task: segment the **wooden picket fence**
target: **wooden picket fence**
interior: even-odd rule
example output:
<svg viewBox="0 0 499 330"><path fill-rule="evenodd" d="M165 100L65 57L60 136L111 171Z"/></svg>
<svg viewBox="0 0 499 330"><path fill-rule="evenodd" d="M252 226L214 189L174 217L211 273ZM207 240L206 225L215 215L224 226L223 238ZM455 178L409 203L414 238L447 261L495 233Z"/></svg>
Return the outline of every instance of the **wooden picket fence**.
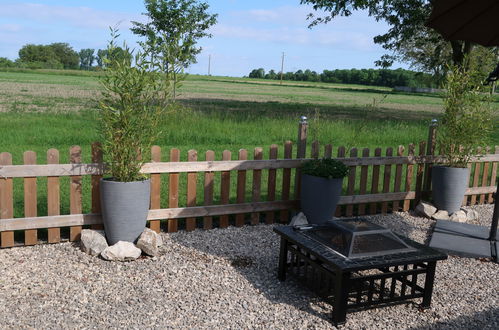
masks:
<svg viewBox="0 0 499 330"><path fill-rule="evenodd" d="M152 161L143 165L142 172L151 175L151 207L148 215L149 227L157 231L175 232L180 229L190 231L199 228L209 229L219 227L253 225L263 222L269 224L276 222L287 223L291 213L299 207L300 174L299 167L307 158L307 123L300 123L294 159L293 143L288 140L281 149L276 145L271 145L265 157L263 148L255 148L251 157L246 149L240 149L236 157L227 150L222 153L222 160L215 161L215 154L212 150L205 153L203 161L198 161L198 153L194 150L188 150L187 161L180 161L180 150L174 148L169 151L168 161L162 161L166 156L157 145L152 147ZM82 163L81 147L75 146L70 149L70 163L59 165L59 151L55 149L48 150L46 164L37 164L35 152L30 151L24 152L24 165L12 165L12 155L6 152L0 153L0 247L7 247L78 240L83 227L101 228L99 182L103 173L102 156L98 142L92 146L92 163ZM431 166L439 156L435 154L435 141L436 127L430 126L428 142L409 145L407 149L402 146L375 150L339 147L334 150L332 145L319 146L318 142L311 142L310 158L334 157L341 159L351 169L344 183L344 191L336 211L336 216L350 216L383 213L395 211L407 211L420 200L430 198ZM470 186L467 190L463 205L493 203L499 158L499 147L495 147L494 154L489 149L484 157L477 158L469 165L471 169ZM64 176L69 178L69 214L61 215L61 180ZM24 202L15 200L13 181L22 177ZM41 201L37 196L39 181L46 176L46 196ZM83 178L90 176L91 188L86 197L83 193ZM23 217L14 217L14 205L23 205L24 210ZM83 198L90 198L90 213L83 213ZM41 216L37 213L41 202L46 204L46 215Z"/></svg>

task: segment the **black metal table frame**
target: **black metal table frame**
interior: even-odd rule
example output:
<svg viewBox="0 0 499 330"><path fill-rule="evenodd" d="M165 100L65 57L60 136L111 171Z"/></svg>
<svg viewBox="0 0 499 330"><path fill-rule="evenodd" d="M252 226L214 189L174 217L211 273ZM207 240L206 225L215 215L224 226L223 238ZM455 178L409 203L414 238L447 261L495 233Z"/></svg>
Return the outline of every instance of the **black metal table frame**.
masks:
<svg viewBox="0 0 499 330"><path fill-rule="evenodd" d="M436 264L437 260L446 259L442 256L425 260L413 260L407 259L403 262L389 263L380 267L363 267L362 271L348 270L342 270L326 260L306 246L281 235L278 277L280 281L285 281L287 272L293 274L300 280L305 281L307 285L333 307L332 316L332 323L337 326L345 323L347 312L396 304L406 302L411 299L422 298L421 308L429 308L431 303ZM420 285L424 279L424 285Z"/></svg>

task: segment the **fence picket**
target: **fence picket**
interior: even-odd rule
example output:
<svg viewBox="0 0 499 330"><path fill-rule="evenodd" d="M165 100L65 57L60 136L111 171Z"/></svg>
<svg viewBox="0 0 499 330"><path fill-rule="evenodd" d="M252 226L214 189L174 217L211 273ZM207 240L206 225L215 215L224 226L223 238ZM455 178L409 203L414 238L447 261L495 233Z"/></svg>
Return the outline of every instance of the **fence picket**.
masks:
<svg viewBox="0 0 499 330"><path fill-rule="evenodd" d="M92 195L91 207L92 213L101 213L100 188L100 181L103 175L91 175L91 197ZM92 163L103 163L103 156L101 143L95 142L91 145L92 159ZM90 227L93 229L99 230L104 228L102 224L95 224Z"/></svg>
<svg viewBox="0 0 499 330"><path fill-rule="evenodd" d="M401 164L397 164L396 167L395 173L394 192L400 192L401 190L402 175L402 171L403 165ZM398 212L399 210L399 201L397 200L398 201L393 201L393 207L392 205L393 212ZM397 149L397 156L403 156L404 151L404 147L400 145Z"/></svg>
<svg viewBox="0 0 499 330"><path fill-rule="evenodd" d="M268 174L267 200L268 201L275 201L276 191L276 169L269 169ZM270 147L269 155L269 159L277 159L278 155L278 146L273 143ZM270 224L274 223L275 213L276 212L270 211L266 213L265 220L266 224Z"/></svg>
<svg viewBox="0 0 499 330"><path fill-rule="evenodd" d="M291 171L290 167L283 170L282 188L281 193L281 200L285 201L289 200L290 196ZM284 159L292 159L292 141L286 141L284 145ZM280 223L287 223L289 219L289 210L284 210L280 212Z"/></svg>
<svg viewBox="0 0 499 330"><path fill-rule="evenodd" d="M361 168L361 173L359 189L359 194L361 195L366 194L367 189L368 171L368 165L362 165ZM367 204L362 203L358 205L358 214L361 215L365 215L366 205ZM362 157L369 157L370 152L369 148L364 148L362 152Z"/></svg>
<svg viewBox="0 0 499 330"><path fill-rule="evenodd" d="M373 194L377 194L379 190L379 184L380 166L378 165L374 165L373 168L372 172L371 193ZM370 204L369 213L372 214L376 214L377 210L377 203L372 203ZM381 147L380 149L379 147L375 149L374 156L376 157L380 157L381 155Z"/></svg>
<svg viewBox="0 0 499 330"><path fill-rule="evenodd" d="M387 193L391 190L390 189L391 169L392 165L384 165L384 172L383 189L383 193ZM388 211L388 202L382 202L381 207L381 213L385 215ZM393 156L393 149L390 147L386 149L386 156L389 157Z"/></svg>
<svg viewBox="0 0 499 330"><path fill-rule="evenodd" d="M319 157L319 143L318 141L314 141L312 142L311 151L311 158L316 159L320 158Z"/></svg>
<svg viewBox="0 0 499 330"><path fill-rule="evenodd" d="M491 180L490 185L492 186L498 184L496 183L497 179L497 171L499 162L493 162L492 165L491 176ZM494 201L493 194L491 193L489 194L488 195L488 203L492 204ZM495 154L499 154L499 146L495 146Z"/></svg>
<svg viewBox="0 0 499 330"><path fill-rule="evenodd" d="M24 217L37 217L37 177L25 177L24 180ZM32 230L25 230L25 245L36 245L38 240L37 235L37 230L36 229ZM31 165L36 164L36 153L32 151L26 151L23 156L24 164L27 165Z"/></svg>
<svg viewBox="0 0 499 330"><path fill-rule="evenodd" d="M425 164L418 164L417 166L416 183L416 194L415 205L416 205L421 201L423 190L423 186L424 174ZM424 156L426 152L426 142L422 140L419 144L419 156Z"/></svg>
<svg viewBox="0 0 499 330"><path fill-rule="evenodd" d="M485 162L484 164L483 162L483 168L481 184L482 187L487 187L489 183L489 170L490 164L489 162ZM479 204L485 204L486 195L484 194L480 194L479 200ZM490 147L487 147L486 149L486 153L489 154L490 152Z"/></svg>
<svg viewBox="0 0 499 330"><path fill-rule="evenodd" d="M0 219L4 219L13 218L13 178L4 178L0 177ZM14 231L6 231L0 233L1 248L11 247L14 246ZM12 158L11 154L3 151L0 155L0 165L12 165Z"/></svg>
<svg viewBox="0 0 499 330"><path fill-rule="evenodd" d="M214 178L214 172L205 172L204 177L204 205L213 205ZM209 216L203 217L203 229L207 230L212 229L213 225L213 217ZM205 154L206 161L215 161L215 154L213 150L208 150Z"/></svg>
<svg viewBox="0 0 499 330"><path fill-rule="evenodd" d="M348 180L347 195L354 195L355 191L356 171L356 166L350 166L349 171ZM346 216L352 216L353 214L353 204L351 204L346 206ZM350 157L357 157L357 149L353 147L350 151Z"/></svg>
<svg viewBox="0 0 499 330"><path fill-rule="evenodd" d="M169 208L178 208L179 202L179 173L170 173L169 176L169 187L168 202ZM172 148L170 151L170 162L180 162L180 150L176 148ZM168 219L168 231L169 233L173 232L177 232L178 228L178 219Z"/></svg>
<svg viewBox="0 0 499 330"><path fill-rule="evenodd" d="M161 199L161 174L150 174L150 182L151 186L150 191L150 209L161 209L160 203ZM161 148L158 146L152 146L151 151L151 162L161 162ZM151 220L149 223L149 228L153 230L158 233L160 232L161 220Z"/></svg>
<svg viewBox="0 0 499 330"><path fill-rule="evenodd" d="M231 177L230 171L222 171L221 174L221 189L220 204L223 205L229 204L230 194L230 175ZM220 218L220 228L225 228L229 226L229 215L221 215ZM231 152L228 150L224 150L222 156L222 160L231 160Z"/></svg>
<svg viewBox="0 0 499 330"><path fill-rule="evenodd" d="M246 191L246 170L237 171L237 188L236 203L244 203L245 199ZM245 214L236 214L235 225L239 227L243 226L245 221ZM238 160L247 160L247 149L239 149Z"/></svg>
<svg viewBox="0 0 499 330"><path fill-rule="evenodd" d="M252 202L256 202L260 201L261 189L261 170L254 170L253 173L252 197ZM254 160L262 160L263 156L263 149L258 147L254 149ZM258 224L260 221L260 213L256 212L255 212L251 214L251 224L254 225Z"/></svg>
<svg viewBox="0 0 499 330"><path fill-rule="evenodd" d="M405 191L407 192L411 191L412 182L414 173L414 165L410 164L408 164L406 170ZM415 148L414 144L410 143L408 149L408 156L414 156L415 152ZM403 211L405 212L409 210L411 201L407 199L408 200L404 200L403 207Z"/></svg>
<svg viewBox="0 0 499 330"><path fill-rule="evenodd" d="M70 214L82 214L82 176L70 176ZM70 164L78 164L82 162L81 157L81 147L77 146L72 146L70 149ZM82 227L80 226L71 226L70 229L70 241L76 241L80 239Z"/></svg>
<svg viewBox="0 0 499 330"><path fill-rule="evenodd" d="M344 158L345 156L346 150L344 146L338 147L337 158ZM340 205L338 205L336 209L335 214L336 217L340 217L342 213L342 206Z"/></svg>
<svg viewBox="0 0 499 330"><path fill-rule="evenodd" d="M187 175L187 199L186 203L187 207L191 207L196 206L196 201L197 179L197 172L188 172ZM192 217L186 219L186 231L193 231L196 227L196 218ZM188 161L197 161L197 150L188 150Z"/></svg>
<svg viewBox="0 0 499 330"><path fill-rule="evenodd" d="M47 177L47 213L49 216L60 215L60 190L59 177ZM56 243L60 242L60 228L48 228L48 243ZM59 151L56 149L49 149L47 152L47 164L59 164Z"/></svg>
<svg viewBox="0 0 499 330"><path fill-rule="evenodd" d="M326 146L325 144L324 151L324 158L331 158L332 156L332 146L331 144L327 144Z"/></svg>
<svg viewBox="0 0 499 330"><path fill-rule="evenodd" d="M472 183L472 187L474 188L478 187L481 169L481 163L476 162L473 167L474 167L473 179ZM472 194L470 200L470 205L475 205L477 201L477 196L476 194ZM483 148L479 147L477 149L478 154L480 154Z"/></svg>

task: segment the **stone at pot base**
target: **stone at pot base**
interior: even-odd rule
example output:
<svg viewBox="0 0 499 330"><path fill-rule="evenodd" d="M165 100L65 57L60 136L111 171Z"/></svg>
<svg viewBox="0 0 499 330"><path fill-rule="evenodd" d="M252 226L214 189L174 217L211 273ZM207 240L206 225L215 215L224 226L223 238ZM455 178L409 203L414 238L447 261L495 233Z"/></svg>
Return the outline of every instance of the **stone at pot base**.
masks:
<svg viewBox="0 0 499 330"><path fill-rule="evenodd" d="M117 243L107 248L101 253L101 257L109 261L131 261L136 259L140 257L142 251L133 244L134 243L123 241L118 241Z"/></svg>
<svg viewBox="0 0 499 330"><path fill-rule="evenodd" d="M146 254L150 256L158 256L159 252L158 247L162 245L162 241L161 236L154 231L147 227L140 236L137 242L137 247L143 251Z"/></svg>
<svg viewBox="0 0 499 330"><path fill-rule="evenodd" d="M416 207L415 210L417 214L425 217L430 218L437 212L437 208L431 204L429 203L424 202L420 202Z"/></svg>
<svg viewBox="0 0 499 330"><path fill-rule="evenodd" d="M81 237L80 246L81 250L86 253L93 256L97 256L104 250L108 247L107 240L106 242L105 234L103 230L97 230L83 229L81 233Z"/></svg>
<svg viewBox="0 0 499 330"><path fill-rule="evenodd" d="M306 225L308 224L308 221L306 217L302 211L292 218L292 219L289 225L291 226Z"/></svg>

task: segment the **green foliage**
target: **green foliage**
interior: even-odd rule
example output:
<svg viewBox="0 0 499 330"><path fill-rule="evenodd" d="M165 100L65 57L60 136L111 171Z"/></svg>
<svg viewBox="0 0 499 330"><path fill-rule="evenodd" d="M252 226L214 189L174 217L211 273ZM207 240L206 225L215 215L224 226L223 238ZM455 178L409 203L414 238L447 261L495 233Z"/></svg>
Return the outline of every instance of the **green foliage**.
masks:
<svg viewBox="0 0 499 330"><path fill-rule="evenodd" d="M77 52L73 50L73 49L69 44L65 43L53 43L48 46L54 51L55 57L63 66L64 69L77 69L79 65L79 57Z"/></svg>
<svg viewBox="0 0 499 330"><path fill-rule="evenodd" d="M331 179L337 179L345 177L349 171L348 167L341 162L335 159L324 158L322 159L314 159L303 163L301 169L301 173L304 174Z"/></svg>
<svg viewBox="0 0 499 330"><path fill-rule="evenodd" d="M299 70L294 73L289 71L283 75L283 80L323 82L331 83L357 84L361 85L380 86L393 87L398 86L421 87L436 87L436 81L428 74L401 69L392 70L386 69L347 69L325 70L319 74L308 69L304 71ZM280 75L271 69L267 75L262 67L258 69L254 69L249 73L249 78L271 79L276 80L280 80Z"/></svg>
<svg viewBox="0 0 499 330"><path fill-rule="evenodd" d="M80 61L80 68L86 70L90 70L94 61L96 57L94 55L95 50L93 49L81 49L79 53Z"/></svg>
<svg viewBox="0 0 499 330"><path fill-rule="evenodd" d="M445 157L445 163L451 167L465 167L473 155L477 154L477 146L484 147L487 143L493 128L492 115L489 103L490 96L483 92L483 77L477 69L472 66L469 70L465 70L456 66L452 66L448 72L446 84L446 92L444 96L444 107L445 111L439 132L438 141L439 147Z"/></svg>
<svg viewBox="0 0 499 330"><path fill-rule="evenodd" d="M133 62L129 60L133 54L125 43L122 49L126 56L109 56L105 59L106 69L100 81L104 90L99 105L100 105L102 146L109 173L114 179L123 182L129 182L144 179L140 171L145 159L149 159L151 145L159 136L162 119L171 103L171 85L168 77L161 68L161 63L152 62L148 60L150 54L138 51L133 58ZM107 54L116 54L117 47L115 43L117 36L116 30L112 30L112 38L107 49Z"/></svg>
<svg viewBox="0 0 499 330"><path fill-rule="evenodd" d="M40 45L28 44L22 47L19 51L19 66L34 69L42 68L47 69L77 69L79 62L79 55L66 43L54 43L49 45Z"/></svg>
<svg viewBox="0 0 499 330"><path fill-rule="evenodd" d="M5 57L0 57L0 68L11 68L16 66L16 64L12 61L9 59Z"/></svg>

